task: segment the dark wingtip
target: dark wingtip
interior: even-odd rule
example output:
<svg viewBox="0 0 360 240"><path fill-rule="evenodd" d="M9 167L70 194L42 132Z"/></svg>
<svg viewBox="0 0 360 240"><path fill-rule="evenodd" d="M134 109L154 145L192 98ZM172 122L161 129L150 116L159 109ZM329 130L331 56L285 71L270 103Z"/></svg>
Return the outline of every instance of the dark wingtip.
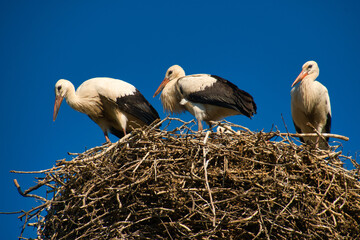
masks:
<svg viewBox="0 0 360 240"><path fill-rule="evenodd" d="M257 106L252 96L249 94L245 92L247 97L248 97L247 102L244 103L242 108L245 113L244 115L245 115L251 119L256 113L257 115Z"/></svg>

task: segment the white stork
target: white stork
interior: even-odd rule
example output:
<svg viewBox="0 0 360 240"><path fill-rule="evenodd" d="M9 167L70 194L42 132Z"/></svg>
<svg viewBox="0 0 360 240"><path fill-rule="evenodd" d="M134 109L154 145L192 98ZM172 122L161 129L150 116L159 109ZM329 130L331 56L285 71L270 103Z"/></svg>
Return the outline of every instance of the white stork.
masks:
<svg viewBox="0 0 360 240"><path fill-rule="evenodd" d="M114 135L120 138L122 137L133 128L150 124L159 117L158 113L137 89L132 85L124 81L111 78L93 78L84 82L77 88L76 92L73 84L69 81L61 78L55 85L55 94L56 96L54 108L53 119L55 122L63 98L65 98L67 103L75 110L87 114L103 130L106 142L110 142L108 135L108 131Z"/></svg>
<svg viewBox="0 0 360 240"><path fill-rule="evenodd" d="M307 124L309 123L320 133L330 133L331 123L331 111L330 100L327 88L315 79L319 76L319 69L317 63L314 61L308 61L303 66L301 72L292 85L291 96L291 108L292 116L295 128L298 133L314 133L314 129ZM319 144L319 148L326 149L328 146L326 137L326 142L316 137L305 137L299 139L303 142Z"/></svg>
<svg viewBox="0 0 360 240"><path fill-rule="evenodd" d="M164 79L155 93L153 97L157 96L162 90L161 99L164 109L172 113L180 113L186 110L190 112L197 119L199 132L203 129L201 121L205 121L210 126L209 121L216 121L228 116L237 115L242 114L250 118L256 113L256 105L251 95L240 89L232 83L218 76L206 74L199 74L186 76L184 71L178 64L170 67L167 71Z"/></svg>

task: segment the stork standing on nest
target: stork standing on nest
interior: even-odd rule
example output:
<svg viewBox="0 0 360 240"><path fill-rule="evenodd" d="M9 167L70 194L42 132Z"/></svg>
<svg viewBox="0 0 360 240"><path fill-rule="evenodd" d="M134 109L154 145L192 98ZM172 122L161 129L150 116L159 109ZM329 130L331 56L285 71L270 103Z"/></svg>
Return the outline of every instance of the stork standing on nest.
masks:
<svg viewBox="0 0 360 240"><path fill-rule="evenodd" d="M292 116L295 128L298 133L315 133L314 128L320 133L330 133L331 123L331 111L330 100L327 88L315 79L319 76L319 69L317 63L314 61L308 61L303 66L301 72L292 85L291 96L291 108ZM328 146L328 137L325 141L316 137L304 137L299 140L308 143L314 143L322 149L326 149Z"/></svg>
<svg viewBox="0 0 360 240"><path fill-rule="evenodd" d="M180 113L187 110L197 119L199 132L203 129L202 122L200 121L205 121L210 127L210 121L215 121L229 116L242 114L250 118L255 114L257 108L252 96L239 88L229 81L215 75L203 74L190 75L186 76L184 71L178 64L170 67L167 71L164 79L155 93L154 97L162 91L161 95L161 99L164 109L172 113Z"/></svg>
<svg viewBox="0 0 360 240"><path fill-rule="evenodd" d="M103 130L106 142L110 142L108 135L108 131L114 135L120 138L122 137L133 128L150 124L154 121L159 118L158 113L137 89L132 85L124 81L111 78L92 78L82 83L75 92L74 86L70 81L62 79L57 82L55 86L55 94L56 96L54 108L53 119L55 121L61 104L64 98L73 109L86 114Z"/></svg>

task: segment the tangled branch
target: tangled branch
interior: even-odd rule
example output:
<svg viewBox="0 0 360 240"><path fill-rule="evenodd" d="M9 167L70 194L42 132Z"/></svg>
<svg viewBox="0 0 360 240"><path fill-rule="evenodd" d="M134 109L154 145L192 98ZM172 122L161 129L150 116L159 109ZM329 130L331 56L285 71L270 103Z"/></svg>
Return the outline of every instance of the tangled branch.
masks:
<svg viewBox="0 0 360 240"><path fill-rule="evenodd" d="M20 211L20 217L26 217L24 229L31 219L36 222L31 224L37 227L39 239L178 239L182 238L191 239L205 238L210 239L360 239L360 198L359 169L352 171L347 170L342 167L344 159L354 159L341 155L336 146L329 150L319 150L312 146L296 145L291 139L291 135L278 132L253 132L243 127L223 121L216 124L224 128L221 132L208 131L200 133L192 130L193 122L184 122L170 117L159 123L167 126L172 122L178 122L180 126L172 131L159 130L153 126L135 130L117 142L110 145L97 147L80 154L76 154L71 161L59 160L54 168L30 173L44 175L37 185L23 192L16 180L16 186L21 196L32 197L41 200L41 205L28 211ZM49 199L31 193L37 189L47 187ZM12 171L18 174L26 172Z"/></svg>

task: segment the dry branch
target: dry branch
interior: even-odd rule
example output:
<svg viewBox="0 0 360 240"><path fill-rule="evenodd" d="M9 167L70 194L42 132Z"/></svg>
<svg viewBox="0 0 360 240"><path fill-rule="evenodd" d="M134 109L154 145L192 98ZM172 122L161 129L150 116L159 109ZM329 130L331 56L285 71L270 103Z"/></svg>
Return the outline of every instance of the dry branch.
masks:
<svg viewBox="0 0 360 240"><path fill-rule="evenodd" d="M324 138L327 137L340 139L345 141L349 141L349 139L348 137L336 134L326 133L316 134L318 133L281 133L278 135L283 136L300 137L317 137L319 135L323 136Z"/></svg>
<svg viewBox="0 0 360 240"><path fill-rule="evenodd" d="M214 125L224 127L225 131L218 133L208 131L200 133L191 129L195 121L186 122L172 118L167 118L156 124L167 129L171 122L176 122L179 126L170 131L160 130L153 126L135 130L115 143L90 149L83 153L73 155L72 161L59 160L53 168L47 170L28 172L15 171L19 173L40 174L44 176L36 185L23 192L16 180L15 185L22 196L33 197L45 202L27 212L17 212L26 219L23 229L28 225L37 227L39 239L359 239L360 235L360 169L355 160L336 151L336 146L329 150L320 150L308 145L296 145L290 138L299 135L279 132L251 132L248 128L222 121ZM29 193L39 188L45 188L49 190L46 198ZM357 170L348 171L342 167L344 159L352 161ZM276 136L276 141L269 141Z"/></svg>

